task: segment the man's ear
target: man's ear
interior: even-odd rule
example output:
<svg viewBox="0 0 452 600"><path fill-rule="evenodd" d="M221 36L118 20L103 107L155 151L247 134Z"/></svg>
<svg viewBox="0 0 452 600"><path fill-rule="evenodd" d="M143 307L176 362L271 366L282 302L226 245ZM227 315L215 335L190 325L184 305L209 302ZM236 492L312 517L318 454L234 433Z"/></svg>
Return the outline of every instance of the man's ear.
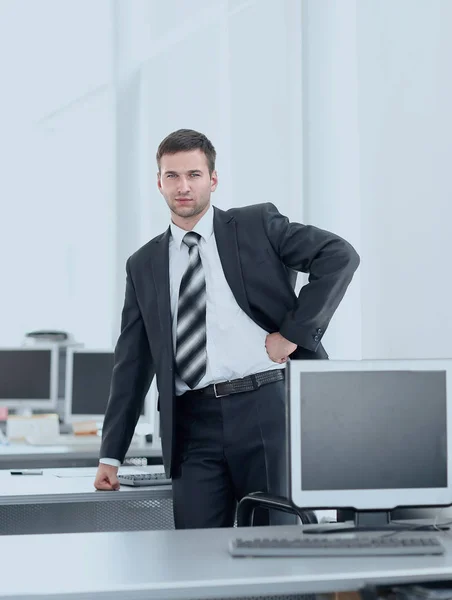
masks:
<svg viewBox="0 0 452 600"><path fill-rule="evenodd" d="M218 175L216 170L215 169L212 173L211 178L211 192L214 192L216 189L218 185Z"/></svg>

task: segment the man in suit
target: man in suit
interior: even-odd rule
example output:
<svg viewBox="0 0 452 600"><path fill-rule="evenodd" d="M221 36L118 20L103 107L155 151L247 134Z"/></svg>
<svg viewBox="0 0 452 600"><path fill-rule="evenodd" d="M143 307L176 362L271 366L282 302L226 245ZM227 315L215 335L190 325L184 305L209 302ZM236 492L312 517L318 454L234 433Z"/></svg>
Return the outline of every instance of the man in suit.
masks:
<svg viewBox="0 0 452 600"><path fill-rule="evenodd" d="M300 359L327 359L321 339L358 266L360 258L350 244L338 236L315 227L289 222L270 202L222 211L210 205L211 194L217 188L216 151L206 136L191 130L178 130L163 140L157 152L158 186L171 211L171 227L135 252L127 261L125 298L120 333L116 348L110 396L104 422L100 461L94 487L101 490L118 490L117 470L127 451L149 386L155 374L158 388L163 460L167 475L172 477L175 528L222 527L233 525L236 502L255 490L286 496L285 411L284 366L289 357ZM297 271L309 273L309 282L296 297L294 287ZM259 525L270 521L264 510L256 517Z"/></svg>

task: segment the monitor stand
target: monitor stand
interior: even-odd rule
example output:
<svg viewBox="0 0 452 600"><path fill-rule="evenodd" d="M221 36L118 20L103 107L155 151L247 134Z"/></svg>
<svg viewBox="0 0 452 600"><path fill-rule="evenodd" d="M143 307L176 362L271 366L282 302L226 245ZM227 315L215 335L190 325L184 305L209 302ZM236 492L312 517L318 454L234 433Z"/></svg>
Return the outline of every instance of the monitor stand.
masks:
<svg viewBox="0 0 452 600"><path fill-rule="evenodd" d="M393 522L391 518L391 511L370 511L338 510L338 518L342 517L339 522L346 521L354 521L354 525L341 527L325 527L309 529L309 533L333 534L338 533L369 532L386 532L432 530L449 530L449 526L428 524L420 525L415 522Z"/></svg>
<svg viewBox="0 0 452 600"><path fill-rule="evenodd" d="M405 524L400 524L392 522L391 517L391 511L354 511L354 529L362 531L399 530L404 530L413 528L413 525Z"/></svg>
<svg viewBox="0 0 452 600"><path fill-rule="evenodd" d="M354 526L359 529L364 528L371 528L386 529L390 525L391 521L391 515L390 511L354 511Z"/></svg>

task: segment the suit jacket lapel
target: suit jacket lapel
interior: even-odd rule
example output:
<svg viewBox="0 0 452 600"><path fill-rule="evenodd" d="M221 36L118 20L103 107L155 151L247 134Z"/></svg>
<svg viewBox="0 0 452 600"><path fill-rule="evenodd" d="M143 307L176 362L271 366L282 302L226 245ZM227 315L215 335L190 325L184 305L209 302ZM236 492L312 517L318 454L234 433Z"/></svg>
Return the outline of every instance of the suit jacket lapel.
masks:
<svg viewBox="0 0 452 600"><path fill-rule="evenodd" d="M172 329L171 316L170 288L169 271L169 250L170 228L154 243L152 260L151 261L154 280L157 292L157 302L160 322L163 336L169 335L172 340L171 333Z"/></svg>
<svg viewBox="0 0 452 600"><path fill-rule="evenodd" d="M234 217L214 207L214 231L219 254L225 277L234 296L238 304L248 316L253 317L248 301L244 284L239 254L236 225Z"/></svg>

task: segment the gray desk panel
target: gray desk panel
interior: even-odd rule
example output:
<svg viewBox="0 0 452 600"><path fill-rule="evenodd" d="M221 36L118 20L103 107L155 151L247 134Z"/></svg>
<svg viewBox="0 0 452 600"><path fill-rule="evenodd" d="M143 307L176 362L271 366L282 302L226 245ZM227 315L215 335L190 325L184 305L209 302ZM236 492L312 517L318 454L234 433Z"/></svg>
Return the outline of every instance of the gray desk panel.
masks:
<svg viewBox="0 0 452 600"><path fill-rule="evenodd" d="M227 548L228 540L237 535L237 529L214 530L170 531L85 534L66 534L59 536L20 536L0 538L0 555L2 559L2 580L0 598L45 599L57 596L62 599L131 600L148 598L170 600L174 599L245 598L268 595L308 594L358 590L368 583L383 585L452 579L452 537L438 533L447 549L447 555L435 557L324 558L236 559L229 556ZM257 535L290 535L295 533L295 527L241 529L239 534L245 537ZM24 564L27 574L24 578Z"/></svg>
<svg viewBox="0 0 452 600"><path fill-rule="evenodd" d="M44 470L43 475L23 476L12 476L8 470L0 471L0 534L4 535L106 531L129 531L174 528L172 505L172 486L152 486L134 489L123 485L118 492L101 492L94 489L94 482L96 467L81 469L52 469ZM163 466L152 467L121 467L121 472L163 472Z"/></svg>

